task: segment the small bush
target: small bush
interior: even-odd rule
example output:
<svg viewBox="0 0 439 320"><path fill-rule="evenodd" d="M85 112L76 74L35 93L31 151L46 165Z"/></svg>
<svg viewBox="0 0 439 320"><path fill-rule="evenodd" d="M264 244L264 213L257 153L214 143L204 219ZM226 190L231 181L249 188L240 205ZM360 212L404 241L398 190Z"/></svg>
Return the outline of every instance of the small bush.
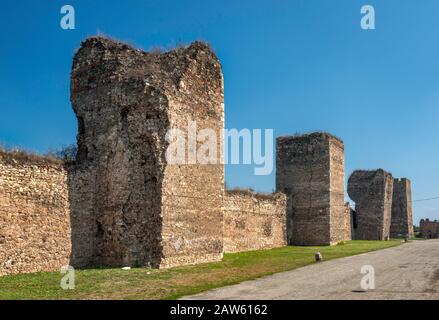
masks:
<svg viewBox="0 0 439 320"><path fill-rule="evenodd" d="M40 164L42 165L51 164L59 165L62 161L60 159L50 155L46 155L42 156L38 154L31 152L18 148L14 148L8 149L4 147L0 147L0 156L2 160L8 163L13 163L20 162Z"/></svg>
<svg viewBox="0 0 439 320"><path fill-rule="evenodd" d="M77 147L74 143L70 145L61 147L59 150L51 150L45 155L47 156L56 158L66 163L70 163L75 161L76 160L77 152Z"/></svg>

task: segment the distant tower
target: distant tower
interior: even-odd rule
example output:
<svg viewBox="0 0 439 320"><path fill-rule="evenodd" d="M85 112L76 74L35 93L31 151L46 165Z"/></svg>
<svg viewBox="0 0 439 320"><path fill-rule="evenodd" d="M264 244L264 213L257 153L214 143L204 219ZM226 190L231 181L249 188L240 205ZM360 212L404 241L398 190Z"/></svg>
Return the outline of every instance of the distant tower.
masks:
<svg viewBox="0 0 439 320"><path fill-rule="evenodd" d="M298 245L324 245L335 244L341 240L351 240L351 221L350 214L344 201L344 146L341 140L327 133L316 132L314 133L296 136L277 137L276 158L276 189L287 194L287 235L289 244Z"/></svg>
<svg viewBox="0 0 439 320"><path fill-rule="evenodd" d="M428 219L421 219L420 222L420 229L421 237L429 239L432 238L438 238L439 236L439 223L437 220L431 221Z"/></svg>
<svg viewBox="0 0 439 320"><path fill-rule="evenodd" d="M355 231L355 237L359 240L387 240L390 236L390 230L392 207L393 185L393 178L391 174L381 169L376 170L357 170L353 172L348 181L348 193L350 197L355 203L355 208L357 220L357 228Z"/></svg>
<svg viewBox="0 0 439 320"><path fill-rule="evenodd" d="M405 236L414 237L413 224L412 195L411 186L411 181L405 178L400 179L394 179L393 186L392 214L390 233L391 237L407 237Z"/></svg>
<svg viewBox="0 0 439 320"><path fill-rule="evenodd" d="M206 44L199 42L164 53L144 52L122 43L99 37L93 37L84 41L74 58L71 79L71 99L79 124L77 166L89 173L82 178L80 192L89 198L75 199L72 210L76 223L88 221L90 235L81 233L84 228L80 225L75 226L73 256L85 262L88 254L89 264L134 265L162 267L221 260L223 251L222 220L222 202L224 191L224 169L219 150L216 164L167 164L166 153L169 142L166 136L170 129L178 129L187 135L188 121L195 121L199 130L206 128L213 129L218 138L224 129L223 77L220 63L210 48Z"/></svg>

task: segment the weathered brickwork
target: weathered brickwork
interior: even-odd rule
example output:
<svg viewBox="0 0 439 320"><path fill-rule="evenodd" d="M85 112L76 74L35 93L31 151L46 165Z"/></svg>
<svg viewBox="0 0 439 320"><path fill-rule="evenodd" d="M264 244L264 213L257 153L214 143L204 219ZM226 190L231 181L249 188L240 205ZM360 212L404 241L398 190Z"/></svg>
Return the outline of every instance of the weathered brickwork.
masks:
<svg viewBox="0 0 439 320"><path fill-rule="evenodd" d="M333 220L334 225L331 229L333 233L333 243L337 243L341 241L345 241L354 239L353 230L353 216L352 209L349 203L345 203L343 207L343 219Z"/></svg>
<svg viewBox="0 0 439 320"><path fill-rule="evenodd" d="M329 142L330 168L329 167L330 182L330 244L335 244L341 241L352 240L351 227L351 216L349 204L345 202L345 178L344 155L344 146L342 141L335 137L329 136Z"/></svg>
<svg viewBox="0 0 439 320"><path fill-rule="evenodd" d="M0 275L15 273L32 272L52 270L59 270L60 266L68 265L71 252L69 202L67 188L67 173L63 165L58 162L32 157L31 158L9 154L0 151Z"/></svg>
<svg viewBox="0 0 439 320"><path fill-rule="evenodd" d="M408 236L410 238L414 236L413 225L412 195L411 188L411 181L405 178L400 179L394 179L393 184L392 214L390 232L390 237L404 237Z"/></svg>
<svg viewBox="0 0 439 320"><path fill-rule="evenodd" d="M353 172L348 181L348 193L350 197L355 203L355 208L357 220L357 227L355 231L355 237L359 240L387 240L390 236L390 229L392 209L393 185L393 178L391 174L381 169L376 170L357 170Z"/></svg>
<svg viewBox="0 0 439 320"><path fill-rule="evenodd" d="M280 192L272 195L260 194L249 191L237 190L229 190L225 192L224 205L224 252L236 252L262 249L266 249L286 246L286 196Z"/></svg>
<svg viewBox="0 0 439 320"><path fill-rule="evenodd" d="M420 222L420 229L421 237L429 239L434 238L439 238L439 223L437 220L431 221L428 219L421 219Z"/></svg>
<svg viewBox="0 0 439 320"><path fill-rule="evenodd" d="M287 195L287 238L289 244L300 245L323 245L334 244L343 240L350 240L350 220L344 199L344 149L342 141L330 134L317 132L310 134L298 136L278 137L276 151L276 182L277 190L283 192Z"/></svg>
<svg viewBox="0 0 439 320"><path fill-rule="evenodd" d="M146 265L162 267L219 260L222 256L222 229L217 227L222 223L222 206L224 170L219 159L220 152L216 157L217 164L203 165L174 165L166 163L165 155L168 144L166 133L171 129L179 129L187 133L188 121L196 121L197 127L214 129L219 137L224 125L223 82L221 66L217 58L207 45L197 42L187 47L160 54L148 53L114 41L96 37L85 40L74 58L71 85L71 100L79 123L78 146L78 166L88 171L81 192L92 192L88 199L77 203L74 209L77 214L94 217L95 238L91 264L116 265Z"/></svg>

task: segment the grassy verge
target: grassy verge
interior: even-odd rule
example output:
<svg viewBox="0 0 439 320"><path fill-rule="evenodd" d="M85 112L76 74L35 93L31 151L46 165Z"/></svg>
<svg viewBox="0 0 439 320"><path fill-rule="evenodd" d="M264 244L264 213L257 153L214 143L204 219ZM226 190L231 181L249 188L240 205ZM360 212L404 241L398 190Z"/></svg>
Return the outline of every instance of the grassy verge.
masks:
<svg viewBox="0 0 439 320"><path fill-rule="evenodd" d="M254 251L232 254L225 254L223 261L192 266L180 267L164 270L158 270L143 268L135 268L127 271L119 269L97 269L77 270L75 274L76 280L76 286L74 290L62 290L60 286L61 274L57 272L49 272L14 275L0 277L0 299L174 299L187 295L201 292L210 289L233 284L271 274L294 269L314 263L314 253L320 250L325 260L344 257L399 245L401 240L390 241L350 241L333 247L297 247L293 246L269 250Z"/></svg>

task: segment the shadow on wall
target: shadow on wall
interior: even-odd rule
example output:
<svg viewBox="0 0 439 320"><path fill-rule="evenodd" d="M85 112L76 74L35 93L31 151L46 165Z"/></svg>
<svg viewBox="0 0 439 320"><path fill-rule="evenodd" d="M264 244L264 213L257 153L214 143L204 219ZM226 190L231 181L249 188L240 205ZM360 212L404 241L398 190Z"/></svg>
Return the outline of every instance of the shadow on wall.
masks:
<svg viewBox="0 0 439 320"><path fill-rule="evenodd" d="M108 149L105 155L99 156L107 161L99 161L97 165L92 161L79 155L77 164L69 164L67 168L68 176L67 180L69 197L72 250L70 260L71 265L77 268L97 266L140 266L159 267L162 256L161 239L162 219L160 214L161 206L161 189L158 178L151 173L156 159L149 155L153 154L148 139L144 139L143 143L137 147L144 149L135 156L131 156L129 160L122 155L131 153L129 151Z"/></svg>

